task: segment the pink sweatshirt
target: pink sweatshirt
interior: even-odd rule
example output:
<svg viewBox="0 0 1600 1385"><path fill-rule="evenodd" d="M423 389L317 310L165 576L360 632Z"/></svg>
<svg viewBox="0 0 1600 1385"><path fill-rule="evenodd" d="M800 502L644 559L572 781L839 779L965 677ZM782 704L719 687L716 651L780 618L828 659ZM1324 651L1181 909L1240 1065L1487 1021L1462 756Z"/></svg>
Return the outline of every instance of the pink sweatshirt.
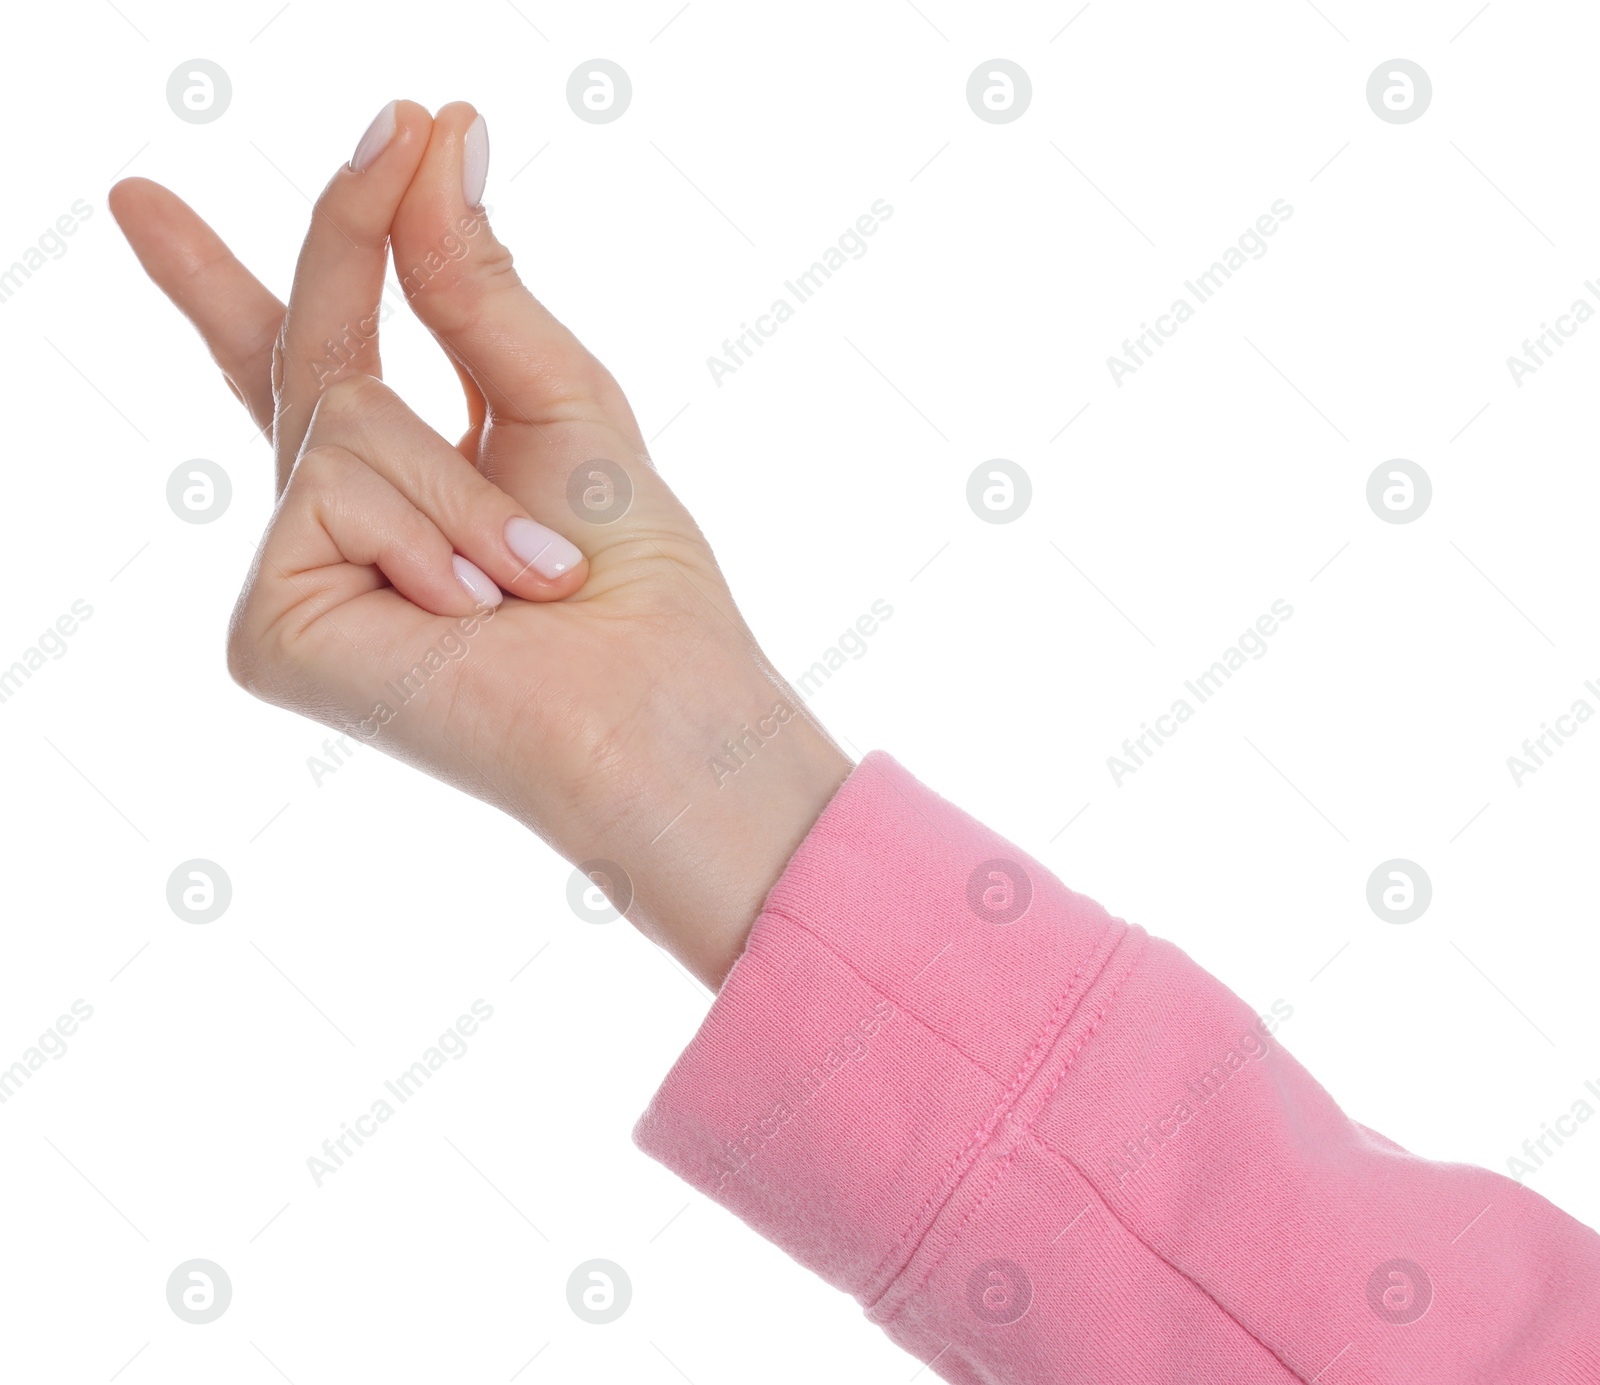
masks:
<svg viewBox="0 0 1600 1385"><path fill-rule="evenodd" d="M1349 1119L1246 1005L1173 946L1114 918L875 751L839 790L779 879L702 1027L667 1077L634 1131L639 1146L863 1305L896 1341L949 1381L1191 1385L1478 1381L1509 1385L1600 1381L1600 1238L1533 1192L1485 1169L1424 1161Z"/></svg>

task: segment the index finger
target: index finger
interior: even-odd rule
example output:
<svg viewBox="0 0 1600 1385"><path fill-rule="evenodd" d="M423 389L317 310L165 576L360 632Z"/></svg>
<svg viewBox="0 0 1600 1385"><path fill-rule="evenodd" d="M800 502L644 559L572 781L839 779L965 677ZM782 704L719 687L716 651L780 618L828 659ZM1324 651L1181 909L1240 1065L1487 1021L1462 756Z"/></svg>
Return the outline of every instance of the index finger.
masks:
<svg viewBox="0 0 1600 1385"><path fill-rule="evenodd" d="M285 306L233 254L217 233L175 193L152 181L134 176L115 184L109 195L110 209L147 274L200 333L230 387L265 434L270 436L273 414L271 367L273 348L285 318Z"/></svg>
<svg viewBox="0 0 1600 1385"><path fill-rule="evenodd" d="M334 174L317 201L296 268L283 330L278 368L276 434L281 485L305 435L320 393L345 375L381 375L378 330L391 224L427 147L433 122L427 110L413 101L394 101L385 106L360 142L352 159Z"/></svg>

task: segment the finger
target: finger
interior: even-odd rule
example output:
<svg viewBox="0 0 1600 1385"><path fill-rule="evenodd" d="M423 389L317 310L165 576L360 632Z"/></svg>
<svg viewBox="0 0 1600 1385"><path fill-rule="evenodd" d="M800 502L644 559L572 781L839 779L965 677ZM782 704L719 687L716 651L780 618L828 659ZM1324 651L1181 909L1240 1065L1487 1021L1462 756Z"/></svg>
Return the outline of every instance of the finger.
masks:
<svg viewBox="0 0 1600 1385"><path fill-rule="evenodd" d="M456 552L469 560L499 588L531 601L559 600L580 589L587 576L587 563L581 551L564 537L536 521L515 499L485 478L469 460L417 416L388 387L373 378L348 375L321 395L306 441L311 448L333 446L357 456L437 527Z"/></svg>
<svg viewBox="0 0 1600 1385"><path fill-rule="evenodd" d="M157 183L135 176L115 184L109 195L110 209L147 274L200 333L229 386L264 432L270 430L273 414L271 368L273 348L284 320L285 306L240 263L213 229L174 193Z"/></svg>
<svg viewBox="0 0 1600 1385"><path fill-rule="evenodd" d="M501 594L479 569L456 554L439 528L357 455L335 444L313 446L300 455L262 550L261 567L265 580L280 587L278 608L299 611L306 624L326 613L333 603L342 604L388 584L416 606L435 615L460 616L500 604Z"/></svg>
<svg viewBox="0 0 1600 1385"><path fill-rule="evenodd" d="M609 423L644 451L630 408L612 376L526 288L514 270L510 251L497 240L481 207L489 155L487 124L469 103L451 103L437 113L426 154L395 217L392 244L396 271L410 305L482 394L492 423L521 423L543 428L575 420Z"/></svg>
<svg viewBox="0 0 1600 1385"><path fill-rule="evenodd" d="M335 173L316 204L297 267L283 330L277 369L278 392L276 426L280 479L299 451L318 396L327 385L349 373L380 375L378 330L390 224L427 146L432 122L427 110L413 102L392 102L382 110L362 138L350 163Z"/></svg>

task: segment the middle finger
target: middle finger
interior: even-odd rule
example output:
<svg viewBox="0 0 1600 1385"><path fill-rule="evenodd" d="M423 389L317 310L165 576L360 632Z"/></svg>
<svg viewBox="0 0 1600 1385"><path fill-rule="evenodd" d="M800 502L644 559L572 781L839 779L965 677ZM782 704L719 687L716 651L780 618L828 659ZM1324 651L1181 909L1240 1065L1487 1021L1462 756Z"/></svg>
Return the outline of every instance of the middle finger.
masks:
<svg viewBox="0 0 1600 1385"><path fill-rule="evenodd" d="M424 106L399 100L384 107L359 143L350 163L335 173L317 202L299 259L274 366L275 426L279 490L285 484L323 388L349 373L380 375L377 329L391 222L428 146L433 120Z"/></svg>

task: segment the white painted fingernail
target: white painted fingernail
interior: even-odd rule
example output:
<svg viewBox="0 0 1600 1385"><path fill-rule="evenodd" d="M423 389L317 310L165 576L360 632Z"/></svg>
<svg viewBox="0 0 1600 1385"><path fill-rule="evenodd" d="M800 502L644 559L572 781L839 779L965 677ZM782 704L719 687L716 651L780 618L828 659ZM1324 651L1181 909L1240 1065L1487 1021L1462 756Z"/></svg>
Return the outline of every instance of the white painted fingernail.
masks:
<svg viewBox="0 0 1600 1385"><path fill-rule="evenodd" d="M350 167L355 171L363 171L375 161L387 146L394 134L397 126L397 101L390 101L378 114L360 140L350 161Z"/></svg>
<svg viewBox="0 0 1600 1385"><path fill-rule="evenodd" d="M565 538L544 526L524 518L518 517L507 521L504 537L509 548L522 562L547 579L553 579L567 572L583 560L583 553Z"/></svg>
<svg viewBox="0 0 1600 1385"><path fill-rule="evenodd" d="M476 207L481 204L486 184L489 156L489 146L486 121L480 114L466 131L463 148L463 194L468 207Z"/></svg>
<svg viewBox="0 0 1600 1385"><path fill-rule="evenodd" d="M497 607L503 600L503 592L481 569L460 555L453 555L452 563L457 579L479 607Z"/></svg>

